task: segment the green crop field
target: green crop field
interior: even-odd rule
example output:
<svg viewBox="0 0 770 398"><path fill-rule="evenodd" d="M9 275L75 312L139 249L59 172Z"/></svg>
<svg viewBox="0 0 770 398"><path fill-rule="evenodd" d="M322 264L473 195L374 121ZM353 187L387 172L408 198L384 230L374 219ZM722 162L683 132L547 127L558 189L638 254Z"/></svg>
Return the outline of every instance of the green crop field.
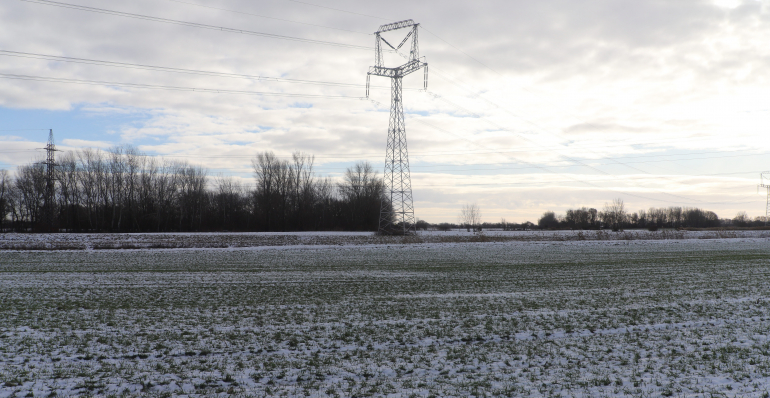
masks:
<svg viewBox="0 0 770 398"><path fill-rule="evenodd" d="M765 238L655 241L514 242L212 249L33 251L0 251L0 396L202 396L468 396L639 396L727 396L770 397L770 242Z"/></svg>

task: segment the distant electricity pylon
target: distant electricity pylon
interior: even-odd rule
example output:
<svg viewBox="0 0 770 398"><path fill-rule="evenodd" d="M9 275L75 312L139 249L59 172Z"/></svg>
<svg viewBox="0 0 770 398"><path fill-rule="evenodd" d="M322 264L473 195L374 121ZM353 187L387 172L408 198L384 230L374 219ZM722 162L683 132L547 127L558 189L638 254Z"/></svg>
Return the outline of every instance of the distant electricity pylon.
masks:
<svg viewBox="0 0 770 398"><path fill-rule="evenodd" d="M768 221L768 217L770 217L770 171L766 171L761 173L761 180L758 186L758 190L760 188L765 188L767 191L766 214L765 219L765 226L767 226Z"/></svg>
<svg viewBox="0 0 770 398"><path fill-rule="evenodd" d="M411 234L416 232L407 145L402 98L402 78L424 67L424 85L427 89L427 63L421 62L419 54L418 39L418 25L411 19L380 26L375 35L375 66L370 67L367 76L366 93L369 97L369 84L371 75L387 77L391 78L391 106L386 149L386 157L384 173L384 188L386 196L382 201L379 225L379 234ZM384 43L396 52L405 44L411 36L411 48L407 62L401 66L389 68L383 66L382 43ZM380 35L385 32L409 28L409 32L396 48Z"/></svg>
<svg viewBox="0 0 770 398"><path fill-rule="evenodd" d="M55 153L57 150L55 147L52 129L50 129L47 145L44 149L46 150L46 160L40 163L46 166L45 173L45 180L46 182L43 215L43 220L44 228L49 232L53 232L55 229L54 223L55 219L54 215L55 211L55 182L56 178L55 173L55 169L56 165L55 160Z"/></svg>

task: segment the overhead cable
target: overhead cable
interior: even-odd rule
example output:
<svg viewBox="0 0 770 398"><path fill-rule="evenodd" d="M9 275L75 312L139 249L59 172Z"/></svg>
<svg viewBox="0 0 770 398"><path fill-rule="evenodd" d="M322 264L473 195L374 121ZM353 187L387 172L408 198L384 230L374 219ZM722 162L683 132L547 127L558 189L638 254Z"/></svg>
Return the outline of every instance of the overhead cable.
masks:
<svg viewBox="0 0 770 398"><path fill-rule="evenodd" d="M270 19L285 22L300 24L310 26L342 31L353 33L369 35L369 33L367 33L351 30L341 28L337 28L328 26L309 23L267 16L236 10L222 8L210 6L178 0L166 0L168 1L183 4L199 7L234 13L258 17L261 18Z"/></svg>
<svg viewBox="0 0 770 398"><path fill-rule="evenodd" d="M174 91L197 92L224 94L258 95L265 96L290 97L315 98L344 99L360 99L360 97L350 96L338 96L292 93L283 93L219 89L190 87L168 86L135 83L115 82L74 79L35 76L0 73L0 78L36 81L66 83L77 84L96 85L113 86L148 89L156 89Z"/></svg>
<svg viewBox="0 0 770 398"><path fill-rule="evenodd" d="M76 63L134 69L198 75L247 79L251 80L314 85L361 88L366 86L362 84L320 81L282 78L258 75L238 74L232 73L189 69L128 63L81 58L60 56L54 55L22 52L6 50L0 50L0 55L24 58L48 60L52 61ZM389 89L389 87L383 86L370 86L379 89ZM421 90L415 88L410 90Z"/></svg>
<svg viewBox="0 0 770 398"><path fill-rule="evenodd" d="M138 19L169 24L212 30L278 39L346 48L365 50L372 50L371 47L310 39L239 29L204 24L170 19L138 14L124 12L59 2L48 0L19 0L26 2L92 12L104 14Z"/></svg>
<svg viewBox="0 0 770 398"><path fill-rule="evenodd" d="M344 10L316 4L295 0L286 0L293 2L312 6L331 10L350 14L355 15L367 17L382 20L391 20L386 18L359 13Z"/></svg>

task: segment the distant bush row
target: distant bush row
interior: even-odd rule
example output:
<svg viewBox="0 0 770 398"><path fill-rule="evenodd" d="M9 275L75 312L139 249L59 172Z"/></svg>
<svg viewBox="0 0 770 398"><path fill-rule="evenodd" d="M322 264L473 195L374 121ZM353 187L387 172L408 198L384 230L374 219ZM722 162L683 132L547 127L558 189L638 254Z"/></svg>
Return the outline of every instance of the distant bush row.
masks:
<svg viewBox="0 0 770 398"><path fill-rule="evenodd" d="M557 215L551 211L545 212L536 225L541 229L591 229L610 228L614 230L636 228L654 230L662 228L710 228L731 226L744 227L763 226L765 221L763 217L758 217L754 220L749 219L745 212L740 212L734 219L720 219L715 212L696 208L678 207L656 208L652 207L647 210L640 210L636 212L626 212L623 200L617 199L611 203L605 205L602 211L592 208L568 209L564 215Z"/></svg>

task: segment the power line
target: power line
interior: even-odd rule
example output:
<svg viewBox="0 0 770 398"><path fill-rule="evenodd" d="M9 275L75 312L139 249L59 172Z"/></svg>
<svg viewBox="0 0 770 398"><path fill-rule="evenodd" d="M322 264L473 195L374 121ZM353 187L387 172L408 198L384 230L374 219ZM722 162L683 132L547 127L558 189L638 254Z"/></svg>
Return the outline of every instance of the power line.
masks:
<svg viewBox="0 0 770 398"><path fill-rule="evenodd" d="M200 70L196 70L180 68L139 64L120 62L99 60L84 58L69 57L35 53L30 53L6 50L0 50L0 55L24 58L76 63L123 68L188 74L232 78L237 78L261 81L270 81L277 82L329 86L333 86L357 88L362 88L366 85L361 84L321 81L281 78L264 76ZM373 86L374 88L385 89L389 89L389 87L381 86ZM407 89L416 91L421 89Z"/></svg>
<svg viewBox="0 0 770 398"><path fill-rule="evenodd" d="M291 97L310 98L352 99L361 99L360 97L350 96L338 96L290 93L263 92L253 91L201 88L157 85L133 83L115 82L74 79L23 75L9 74L4 74L0 73L0 78L35 81L64 83L94 85L114 86L134 88L155 89L174 91L195 92L222 94L258 95L265 96Z"/></svg>
<svg viewBox="0 0 770 398"><path fill-rule="evenodd" d="M273 17L266 16L247 12L216 7L193 3L177 0L166 0L168 1L183 4L199 7L234 13L252 16L286 22L299 24L317 27L360 34L371 35L367 33L351 30L309 23L296 21Z"/></svg>
<svg viewBox="0 0 770 398"><path fill-rule="evenodd" d="M334 42L302 38L290 36L274 34L231 28L177 20L111 10L84 6L47 0L19 0L26 2L59 7L77 10L131 18L175 25L227 32L285 40L314 44L318 44L345 48L365 50L371 50L371 47Z"/></svg>
<svg viewBox="0 0 770 398"><path fill-rule="evenodd" d="M286 0L293 2L312 6L336 11L350 14L354 15L363 16L376 19L383 20L393 20L389 19L370 15L348 11L340 9L315 4L296 0Z"/></svg>

